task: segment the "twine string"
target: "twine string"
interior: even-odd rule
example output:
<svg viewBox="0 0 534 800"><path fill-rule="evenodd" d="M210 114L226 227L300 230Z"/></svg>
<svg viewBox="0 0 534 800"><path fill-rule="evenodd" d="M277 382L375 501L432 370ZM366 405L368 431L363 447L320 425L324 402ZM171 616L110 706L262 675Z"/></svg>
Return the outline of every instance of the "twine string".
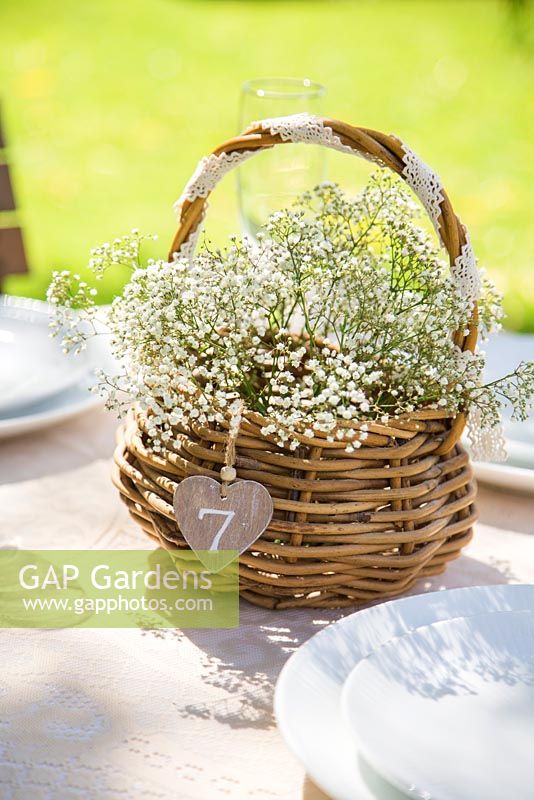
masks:
<svg viewBox="0 0 534 800"><path fill-rule="evenodd" d="M232 404L228 436L225 448L224 466L221 472L222 481L221 482L221 497L226 497L228 485L234 479L235 475L229 480L223 478L225 469L235 469L236 453L236 443L242 419L244 405L242 399Z"/></svg>

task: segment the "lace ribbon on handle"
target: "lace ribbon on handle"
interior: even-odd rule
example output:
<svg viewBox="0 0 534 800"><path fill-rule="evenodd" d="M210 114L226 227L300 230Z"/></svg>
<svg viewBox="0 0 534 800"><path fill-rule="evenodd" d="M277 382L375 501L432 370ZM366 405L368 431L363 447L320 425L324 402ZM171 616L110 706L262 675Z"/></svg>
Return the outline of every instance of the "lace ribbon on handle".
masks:
<svg viewBox="0 0 534 800"><path fill-rule="evenodd" d="M438 222L441 211L440 206L444 199L442 183L438 175L407 146L402 142L400 143L404 152L403 161L405 166L402 172L406 182L418 197L428 213L441 244L442 240Z"/></svg>
<svg viewBox="0 0 534 800"><path fill-rule="evenodd" d="M482 281L468 232L464 225L464 230L466 242L462 247L460 255L455 259L453 272L455 279L459 285L463 296L473 301L477 301L482 296Z"/></svg>
<svg viewBox="0 0 534 800"><path fill-rule="evenodd" d="M200 197L206 198L216 186L223 177L235 167L243 163L254 155L254 151L235 151L229 154L224 152L218 155L214 154L202 158L179 198L173 206L179 220L183 203L187 200L191 202ZM174 254L174 259L183 258L192 259L201 233L208 205L206 204L199 224L194 232L181 246L178 252Z"/></svg>
<svg viewBox="0 0 534 800"><path fill-rule="evenodd" d="M184 258L191 262L194 256L203 227L203 222L206 215L206 208L204 208L200 221L197 227L189 236L187 240L183 242L178 251L173 253L173 260L175 261Z"/></svg>
<svg viewBox="0 0 534 800"><path fill-rule="evenodd" d="M199 197L206 198L213 190L224 176L235 167L246 161L254 155L254 151L234 151L230 153L223 152L219 155L211 154L202 158L198 164L192 176L186 185L181 195L173 206L178 218L183 204L186 200L192 202Z"/></svg>
<svg viewBox="0 0 534 800"><path fill-rule="evenodd" d="M407 146L401 142L404 153L403 161L405 165L402 173L406 182L417 196L425 208L432 222L441 244L443 244L438 222L441 211L440 206L444 198L443 193L443 187L439 176ZM463 296L473 301L479 300L482 289L481 280L469 235L464 225L466 243L462 246L461 253L455 260L452 272L461 289Z"/></svg>
<svg viewBox="0 0 534 800"><path fill-rule="evenodd" d="M339 136L333 132L332 128L326 126L321 118L304 112L298 114L261 120L253 122L251 126L258 126L280 136L283 141L290 141L294 143L315 144L322 145L338 151L365 157L360 153L342 142ZM368 160L374 160L369 157Z"/></svg>

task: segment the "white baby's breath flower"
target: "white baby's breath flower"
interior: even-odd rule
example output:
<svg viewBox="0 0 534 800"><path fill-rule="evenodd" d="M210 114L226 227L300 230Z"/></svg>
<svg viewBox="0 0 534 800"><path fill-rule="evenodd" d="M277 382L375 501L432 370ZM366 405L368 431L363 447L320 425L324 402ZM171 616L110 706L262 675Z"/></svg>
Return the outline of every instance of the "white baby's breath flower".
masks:
<svg viewBox="0 0 534 800"><path fill-rule="evenodd" d="M112 266L121 265L131 269L130 279L108 313L112 351L125 366L120 379L103 376L100 387L110 407L120 410L126 402L137 401L148 414L148 433L157 449L175 438L176 430L191 425L229 425L235 431L250 411L267 420L260 430L280 447L298 450L301 438L323 436L353 453L369 437L365 421L375 420L384 424L422 408L441 409L453 415L473 404L488 423L497 420L504 396L522 419L534 395L534 365L524 364L500 382L483 387L484 353L463 352L453 341L452 331L467 332L474 306L449 273L431 239L417 223L417 209L400 183L379 173L358 197L348 199L334 184L326 183L305 195L298 206L273 214L255 243L234 237L225 252L204 248L191 261L176 254L172 262L141 258L141 245L148 238L136 231L92 250L89 265L97 280ZM47 296L56 311L50 327L68 350L80 350L92 333L97 311L95 292L82 277L65 270L54 272ZM484 293L478 304L481 336L500 325L502 314L499 295L484 276ZM363 423L357 433L349 423Z"/></svg>

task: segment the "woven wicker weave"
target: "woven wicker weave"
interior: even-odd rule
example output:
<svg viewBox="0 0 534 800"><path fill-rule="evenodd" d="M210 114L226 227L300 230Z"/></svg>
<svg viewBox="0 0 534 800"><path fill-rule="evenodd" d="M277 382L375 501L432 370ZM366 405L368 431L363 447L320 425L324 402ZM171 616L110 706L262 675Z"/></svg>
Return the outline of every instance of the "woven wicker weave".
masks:
<svg viewBox="0 0 534 800"><path fill-rule="evenodd" d="M278 447L273 438L260 433L266 421L255 413L245 412L236 442L237 478L260 481L269 490L274 502L274 516L267 530L240 558L240 588L243 596L254 603L271 608L303 607L335 607L360 604L403 593L422 577L440 573L471 538L476 512L473 503L476 492L468 457L458 442L465 422L463 413L453 419L443 412L427 410L386 424L369 424L369 436L353 454L318 432L313 440L301 438L301 446L295 453ZM179 429L170 449L158 454L151 452L143 413L134 407L119 430L113 479L132 515L155 541L168 549L188 547L176 524L172 503L176 484L189 475L206 475L218 478L229 433L224 427ZM324 120L347 146L372 157L402 174L402 147L396 138L331 120ZM439 221L440 234L453 264L465 241L465 233L444 192ZM223 145L215 153L257 149L284 142L280 136L256 127ZM170 252L176 251L193 233L203 217L205 197L182 204L181 222ZM460 347L473 350L476 342L476 308L467 334L454 334Z"/></svg>

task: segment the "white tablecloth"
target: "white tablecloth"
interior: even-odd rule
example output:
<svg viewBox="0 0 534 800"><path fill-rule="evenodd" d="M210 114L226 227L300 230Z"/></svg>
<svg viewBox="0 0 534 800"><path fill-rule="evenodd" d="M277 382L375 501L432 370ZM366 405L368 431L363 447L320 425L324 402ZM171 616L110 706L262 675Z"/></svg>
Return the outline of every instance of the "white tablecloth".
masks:
<svg viewBox="0 0 534 800"><path fill-rule="evenodd" d="M241 602L241 629L232 631L48 630L3 630L0 637L0 797L4 800L98 800L141 799L217 800L227 798L263 800L316 800L325 796L306 779L303 768L287 749L272 720L272 695L277 676L287 657L312 634L349 611L305 611L269 612ZM40 434L0 443L0 540L28 548L118 548L152 546L129 518L108 478L116 419L102 411L93 413ZM534 581L534 500L482 489L480 495L481 522L473 542L444 575L419 583L413 594L458 586Z"/></svg>

